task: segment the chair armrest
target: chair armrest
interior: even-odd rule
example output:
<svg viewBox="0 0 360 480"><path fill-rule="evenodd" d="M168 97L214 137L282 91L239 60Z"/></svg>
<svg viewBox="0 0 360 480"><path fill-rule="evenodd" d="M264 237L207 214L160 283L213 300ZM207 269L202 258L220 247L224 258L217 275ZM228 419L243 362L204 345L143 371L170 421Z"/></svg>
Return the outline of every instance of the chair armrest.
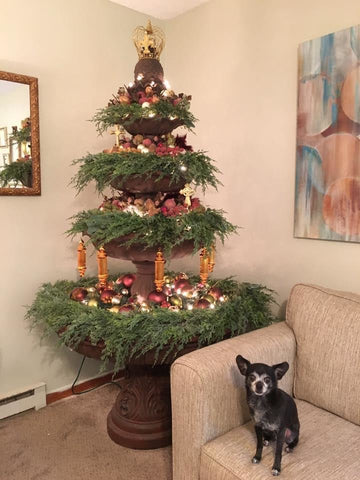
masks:
<svg viewBox="0 0 360 480"><path fill-rule="evenodd" d="M249 418L244 385L244 378L239 372L235 359L239 353L254 363L258 362L272 364L288 361L290 368L280 383L280 387L291 394L293 385L296 344L293 332L283 321L264 328L200 349L178 358L171 367L172 427L173 451L173 480L199 480L201 446L209 441L246 422Z"/></svg>

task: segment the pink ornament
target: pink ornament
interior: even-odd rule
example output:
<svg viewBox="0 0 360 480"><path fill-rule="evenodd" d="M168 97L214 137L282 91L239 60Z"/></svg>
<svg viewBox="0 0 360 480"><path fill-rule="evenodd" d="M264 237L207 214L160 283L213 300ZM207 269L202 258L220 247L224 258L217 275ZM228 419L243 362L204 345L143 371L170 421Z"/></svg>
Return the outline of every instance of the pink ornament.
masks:
<svg viewBox="0 0 360 480"><path fill-rule="evenodd" d="M170 286L166 286L166 284L163 288L163 293L164 291L165 295L170 296L172 294L172 290Z"/></svg>
<svg viewBox="0 0 360 480"><path fill-rule="evenodd" d="M176 203L174 199L172 198L170 198L164 201L163 206L167 208L167 209L171 209L175 207L176 205Z"/></svg>
<svg viewBox="0 0 360 480"><path fill-rule="evenodd" d="M152 142L151 140L147 138L148 139L144 139L143 142L142 142L145 147L149 147L152 143Z"/></svg>
<svg viewBox="0 0 360 480"><path fill-rule="evenodd" d="M123 285L127 288L130 288L135 280L136 276L133 274L127 274L123 276L121 280L122 280Z"/></svg>

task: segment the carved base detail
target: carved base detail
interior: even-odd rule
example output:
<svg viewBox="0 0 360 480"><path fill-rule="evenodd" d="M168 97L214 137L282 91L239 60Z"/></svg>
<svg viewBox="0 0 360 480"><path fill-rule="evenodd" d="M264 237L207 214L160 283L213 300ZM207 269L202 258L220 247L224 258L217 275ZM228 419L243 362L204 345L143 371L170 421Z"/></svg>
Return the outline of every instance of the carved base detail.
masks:
<svg viewBox="0 0 360 480"><path fill-rule="evenodd" d="M143 365L133 365L128 368L128 376L121 383L121 390L107 419L108 434L113 441L127 448L140 449L153 449L163 447L171 444L171 409L169 365L152 367Z"/></svg>

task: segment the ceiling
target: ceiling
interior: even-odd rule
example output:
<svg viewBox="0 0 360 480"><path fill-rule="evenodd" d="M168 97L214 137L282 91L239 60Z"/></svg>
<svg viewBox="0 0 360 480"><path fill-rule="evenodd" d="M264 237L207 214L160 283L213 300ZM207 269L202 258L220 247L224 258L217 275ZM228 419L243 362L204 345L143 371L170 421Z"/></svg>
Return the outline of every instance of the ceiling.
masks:
<svg viewBox="0 0 360 480"><path fill-rule="evenodd" d="M179 0L175 1L163 0L109 0L113 2L159 19L166 20L171 19L188 11L210 0Z"/></svg>

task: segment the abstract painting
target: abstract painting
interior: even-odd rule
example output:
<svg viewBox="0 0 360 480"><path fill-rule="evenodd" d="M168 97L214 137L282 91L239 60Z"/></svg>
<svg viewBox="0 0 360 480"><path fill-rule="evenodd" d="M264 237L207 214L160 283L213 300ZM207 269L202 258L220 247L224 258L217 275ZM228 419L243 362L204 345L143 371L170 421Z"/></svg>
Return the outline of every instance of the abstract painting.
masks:
<svg viewBox="0 0 360 480"><path fill-rule="evenodd" d="M295 237L360 242L360 25L302 43L299 47L297 133L295 210L295 222L294 233Z"/></svg>

